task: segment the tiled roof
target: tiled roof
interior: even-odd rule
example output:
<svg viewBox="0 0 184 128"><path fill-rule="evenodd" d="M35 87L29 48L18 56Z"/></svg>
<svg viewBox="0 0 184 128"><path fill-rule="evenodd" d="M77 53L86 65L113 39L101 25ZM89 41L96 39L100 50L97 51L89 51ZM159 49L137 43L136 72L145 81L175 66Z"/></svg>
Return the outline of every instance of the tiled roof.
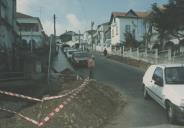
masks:
<svg viewBox="0 0 184 128"><path fill-rule="evenodd" d="M147 12L134 12L139 16L137 17L142 17L143 18L149 15L149 13Z"/></svg>
<svg viewBox="0 0 184 128"><path fill-rule="evenodd" d="M110 24L112 22L113 18L119 17L124 18L144 18L148 16L149 14L149 12L142 12L134 11L131 9L127 12L112 12L110 20Z"/></svg>
<svg viewBox="0 0 184 128"><path fill-rule="evenodd" d="M114 17L131 17L126 15L129 13L125 12L113 12L112 15ZM135 12L135 13L138 17L142 18L146 17L149 13L147 12Z"/></svg>
<svg viewBox="0 0 184 128"><path fill-rule="evenodd" d="M112 15L114 17L123 17L127 14L124 12L113 12Z"/></svg>
<svg viewBox="0 0 184 128"><path fill-rule="evenodd" d="M17 18L35 18L35 17L21 13L17 12L16 15Z"/></svg>
<svg viewBox="0 0 184 128"><path fill-rule="evenodd" d="M92 34L96 33L96 30L90 30L86 31L87 33Z"/></svg>
<svg viewBox="0 0 184 128"><path fill-rule="evenodd" d="M29 18L38 20L40 24L42 29L43 29L42 23L41 22L39 18L38 17L34 17L29 15L18 12L16 12L16 18Z"/></svg>

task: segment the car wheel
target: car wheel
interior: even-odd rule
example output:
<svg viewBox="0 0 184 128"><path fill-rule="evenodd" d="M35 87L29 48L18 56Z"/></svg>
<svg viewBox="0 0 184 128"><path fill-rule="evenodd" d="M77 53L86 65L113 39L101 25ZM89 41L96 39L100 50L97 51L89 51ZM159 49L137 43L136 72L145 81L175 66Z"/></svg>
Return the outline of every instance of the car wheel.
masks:
<svg viewBox="0 0 184 128"><path fill-rule="evenodd" d="M176 118L173 104L169 102L167 104L167 116L169 123L173 124L176 123Z"/></svg>
<svg viewBox="0 0 184 128"><path fill-rule="evenodd" d="M147 91L145 85L143 88L143 93L144 99L148 100L150 97Z"/></svg>

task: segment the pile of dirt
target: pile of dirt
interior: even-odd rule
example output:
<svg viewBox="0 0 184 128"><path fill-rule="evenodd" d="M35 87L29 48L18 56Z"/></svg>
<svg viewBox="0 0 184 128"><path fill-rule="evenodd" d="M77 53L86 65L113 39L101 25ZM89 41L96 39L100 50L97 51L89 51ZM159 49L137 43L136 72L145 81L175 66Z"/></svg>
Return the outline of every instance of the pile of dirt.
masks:
<svg viewBox="0 0 184 128"><path fill-rule="evenodd" d="M59 77L60 79L63 83L76 80L77 78L77 76L75 72L70 70L71 69L66 68L68 69L65 69L65 70L61 72Z"/></svg>
<svg viewBox="0 0 184 128"><path fill-rule="evenodd" d="M67 128L102 128L104 124L105 124L110 120L114 117L113 116L117 114L119 110L123 108L125 106L126 102L125 98L122 97L119 92L116 91L110 87L94 81L91 81L78 95L77 97L73 99L70 103L65 106L63 110L58 113L44 126L42 127L47 128L62 128L60 127ZM55 108L63 102L65 98L63 99L59 99L46 102L42 103L38 103L34 105L24 109L19 112L36 120L38 120L42 119ZM15 115L14 117L0 120L0 127L5 128L36 128L38 127L34 125ZM64 91L69 90L76 88L80 85L81 85L82 81L74 81L72 82L66 83L63 85ZM63 94L63 91L61 91L60 94Z"/></svg>
<svg viewBox="0 0 184 128"><path fill-rule="evenodd" d="M152 64L139 60L137 60L126 57L119 56L115 55L112 55L107 58L123 63L137 67L144 71L148 69L147 68Z"/></svg>

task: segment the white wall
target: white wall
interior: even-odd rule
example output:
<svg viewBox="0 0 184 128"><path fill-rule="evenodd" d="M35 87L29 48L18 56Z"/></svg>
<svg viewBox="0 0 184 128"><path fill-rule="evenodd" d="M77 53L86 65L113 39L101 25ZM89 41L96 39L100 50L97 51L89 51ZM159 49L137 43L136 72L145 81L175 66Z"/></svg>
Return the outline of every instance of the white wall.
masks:
<svg viewBox="0 0 184 128"><path fill-rule="evenodd" d="M88 44L92 43L91 42L91 35L89 33L85 32L84 35L84 39L83 37L84 41L85 42Z"/></svg>
<svg viewBox="0 0 184 128"><path fill-rule="evenodd" d="M101 45L105 44L105 32L109 27L109 25L105 24L106 25L101 25L97 30L99 33L98 37L99 35L98 39L99 37L99 42Z"/></svg>
<svg viewBox="0 0 184 128"><path fill-rule="evenodd" d="M130 31L132 32L134 28L135 30L135 36L136 40L141 41L143 40L143 37L146 31L146 27L145 27L143 19L127 18L121 18L120 21L120 33L121 31L120 39L123 41L125 41L124 33L126 33L125 27L126 25L130 25Z"/></svg>
<svg viewBox="0 0 184 128"><path fill-rule="evenodd" d="M120 19L119 18L115 18L115 22L114 19L111 25L111 41L112 45L114 45L118 43L120 43Z"/></svg>

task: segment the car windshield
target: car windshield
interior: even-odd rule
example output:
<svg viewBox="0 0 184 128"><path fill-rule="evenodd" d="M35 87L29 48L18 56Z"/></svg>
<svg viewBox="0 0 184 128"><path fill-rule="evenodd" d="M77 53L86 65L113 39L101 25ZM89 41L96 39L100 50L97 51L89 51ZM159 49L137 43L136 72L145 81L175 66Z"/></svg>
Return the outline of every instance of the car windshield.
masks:
<svg viewBox="0 0 184 128"><path fill-rule="evenodd" d="M170 68L166 68L165 71L165 75L166 83L169 84L184 84L184 67L174 67Z"/></svg>
<svg viewBox="0 0 184 128"><path fill-rule="evenodd" d="M73 55L75 56L73 57L82 58L89 57L91 56L87 53L77 53Z"/></svg>
<svg viewBox="0 0 184 128"><path fill-rule="evenodd" d="M72 54L77 51L72 50L74 51L70 51L67 53Z"/></svg>

